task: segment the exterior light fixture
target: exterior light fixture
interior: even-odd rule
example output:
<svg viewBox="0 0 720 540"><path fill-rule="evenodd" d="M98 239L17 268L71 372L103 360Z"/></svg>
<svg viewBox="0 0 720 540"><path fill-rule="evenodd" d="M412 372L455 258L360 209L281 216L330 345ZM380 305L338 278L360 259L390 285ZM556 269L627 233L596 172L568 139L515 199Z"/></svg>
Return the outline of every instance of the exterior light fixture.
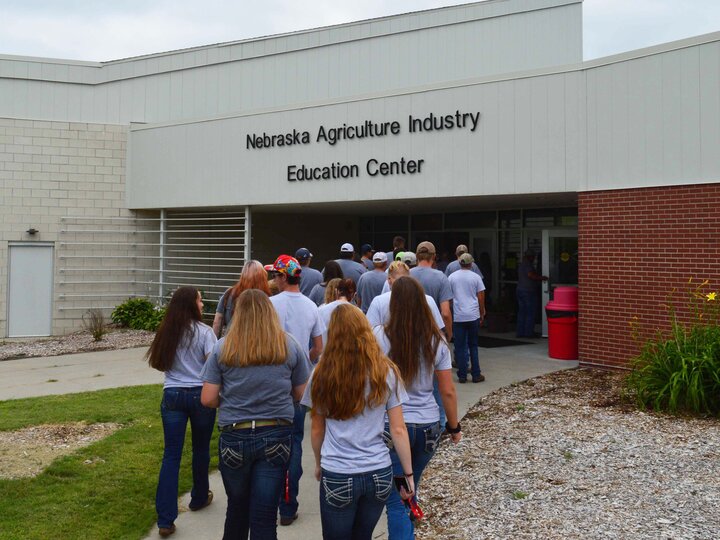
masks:
<svg viewBox="0 0 720 540"><path fill-rule="evenodd" d="M30 227L26 232L30 235L34 235L38 233L40 231L34 228L35 227Z"/></svg>

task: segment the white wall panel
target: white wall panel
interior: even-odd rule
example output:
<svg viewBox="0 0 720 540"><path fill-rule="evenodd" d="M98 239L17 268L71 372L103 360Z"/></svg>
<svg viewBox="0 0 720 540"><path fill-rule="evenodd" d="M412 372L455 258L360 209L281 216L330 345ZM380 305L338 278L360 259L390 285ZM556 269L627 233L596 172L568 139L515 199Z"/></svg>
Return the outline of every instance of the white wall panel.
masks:
<svg viewBox="0 0 720 540"><path fill-rule="evenodd" d="M700 138L701 162L701 174L704 179L717 170L718 150L720 146L720 46L701 47L699 51L700 63L700 130L702 134Z"/></svg>
<svg viewBox="0 0 720 540"><path fill-rule="evenodd" d="M8 57L0 59L0 89L18 77L42 99L29 101L24 108L12 100L0 101L0 116L88 122L161 122L196 119L221 114L234 114L263 108L292 106L307 102L384 92L424 85L578 62L582 60L581 5L577 0L515 0L502 2L484 2L463 7L453 7L229 44L223 44L104 63L76 62ZM109 85L109 109L98 108L89 116L70 118L66 108L41 106L80 89L76 84L89 85L93 92L104 93L103 86ZM228 71L232 79L251 81L238 98L220 102L207 97L205 80L218 71ZM165 78L168 71L172 72L173 100L178 93L182 102L167 109L150 106L156 78ZM116 92L120 96L117 106L113 100Z"/></svg>
<svg viewBox="0 0 720 540"><path fill-rule="evenodd" d="M718 41L570 72L467 85L427 91L177 125L138 127L130 135L132 154L128 184L129 204L135 208L303 203L566 192L718 181L720 177L720 153L703 145L703 141L718 142L720 121ZM335 146L315 141L320 124L327 128L361 124L364 120L401 122L401 135L338 142ZM474 134L468 128L445 131L408 133L408 115L421 119L432 113L439 116L456 112L481 112L480 125ZM288 165L327 166L334 162L359 165L358 178L302 182L287 182ZM246 149L246 134L285 134L293 129L310 132L311 144L251 150ZM401 158L425 160L421 174L370 177L364 169L369 158L394 162Z"/></svg>

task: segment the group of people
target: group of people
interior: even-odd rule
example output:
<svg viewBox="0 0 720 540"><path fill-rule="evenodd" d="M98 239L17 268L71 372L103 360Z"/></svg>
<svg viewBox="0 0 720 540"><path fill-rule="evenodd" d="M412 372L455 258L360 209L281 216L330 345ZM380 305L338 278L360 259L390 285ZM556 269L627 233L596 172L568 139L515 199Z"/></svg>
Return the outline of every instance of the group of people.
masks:
<svg viewBox="0 0 720 540"><path fill-rule="evenodd" d="M311 415L310 439L316 463L314 474L319 483L322 530L324 539L369 538L385 506L390 540L414 538L412 508L418 483L444 432L457 444L461 436L449 343L454 334L458 382L466 383L469 357L473 382L483 382L477 354L477 333L485 312L483 281L466 246L457 246L457 266L446 274L434 268L436 253L433 243L421 242L414 252L405 252L402 238L395 238L393 252L374 251L363 245L360 262L356 262L352 244L342 244L339 259L327 262L322 273L311 268L312 252L302 247L293 256L281 255L269 266L250 260L243 268L238 282L220 297L212 328L201 323L203 303L199 292L193 287L179 287L172 296L167 313L148 352L149 365L166 373L161 408L165 446L156 497L159 534L165 538L175 532L179 467L187 421L191 422L193 485L189 510L198 511L212 502L213 494L208 488L209 444L217 412L219 467L228 501L223 538L276 538L278 511L281 525L290 526L298 516L298 495L306 411Z"/></svg>

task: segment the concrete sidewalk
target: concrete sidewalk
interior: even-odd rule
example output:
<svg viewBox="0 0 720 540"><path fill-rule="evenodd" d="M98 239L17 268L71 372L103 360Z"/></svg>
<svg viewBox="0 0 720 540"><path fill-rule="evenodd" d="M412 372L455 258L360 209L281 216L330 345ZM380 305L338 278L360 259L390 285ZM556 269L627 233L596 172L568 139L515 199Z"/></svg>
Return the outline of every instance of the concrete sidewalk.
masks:
<svg viewBox="0 0 720 540"><path fill-rule="evenodd" d="M160 383L165 379L163 374L149 367L143 358L148 347L83 353L56 356L0 361L0 400L49 395L74 393L111 388Z"/></svg>
<svg viewBox="0 0 720 540"><path fill-rule="evenodd" d="M533 344L490 349L480 349L480 363L487 381L479 383L456 384L460 417L483 396L510 384L548 373L577 366L579 362L573 361L552 360L547 357L547 340L537 339ZM314 477L314 458L310 444L310 415L306 419L305 438L303 442L303 475L300 482L299 517L290 527L278 526L278 540L295 540L318 539L322 537L320 521L319 498L319 486ZM208 507L198 512L186 512L190 494L185 494L181 499L181 512L176 522L177 532L171 537L178 540L189 539L218 539L222 537L227 500L219 473L215 471L210 478L210 488L214 493L214 502ZM387 522L383 514L375 530L374 539L387 539ZM158 539L157 529L153 528L146 538L152 540ZM457 451L463 452L463 442L457 445Z"/></svg>
<svg viewBox="0 0 720 540"><path fill-rule="evenodd" d="M0 400L58 394L62 394L163 382L163 374L150 368L143 359L146 348L85 353L51 357L0 361ZM482 383L456 384L460 417L482 397L501 387L540 375L577 366L575 361L550 360L547 356L547 340L537 339L532 344L490 349L480 348L480 362L486 381ZM314 478L314 460L308 435L310 418L308 414L306 425L306 435L303 446L303 466L305 473L301 479L299 518L292 526L278 528L278 536L280 540L321 538L318 483ZM188 494L181 496L181 513L176 521L177 531L173 536L176 540L221 538L227 501L219 472L213 472L209 482L215 496L214 503L199 512L187 512ZM386 521L383 515L376 528L375 538L386 538ZM147 539L159 538L156 527L151 527ZM456 450L463 451L462 441Z"/></svg>

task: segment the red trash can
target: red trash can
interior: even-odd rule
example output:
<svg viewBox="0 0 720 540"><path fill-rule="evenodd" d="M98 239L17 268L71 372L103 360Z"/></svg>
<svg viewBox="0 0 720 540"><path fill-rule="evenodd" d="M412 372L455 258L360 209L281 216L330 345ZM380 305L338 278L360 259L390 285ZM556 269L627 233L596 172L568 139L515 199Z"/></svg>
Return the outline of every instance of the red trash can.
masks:
<svg viewBox="0 0 720 540"><path fill-rule="evenodd" d="M546 304L546 310L548 325L548 353L551 358L567 360L577 360L579 356L578 347L578 287L555 287L554 292L554 299Z"/></svg>

